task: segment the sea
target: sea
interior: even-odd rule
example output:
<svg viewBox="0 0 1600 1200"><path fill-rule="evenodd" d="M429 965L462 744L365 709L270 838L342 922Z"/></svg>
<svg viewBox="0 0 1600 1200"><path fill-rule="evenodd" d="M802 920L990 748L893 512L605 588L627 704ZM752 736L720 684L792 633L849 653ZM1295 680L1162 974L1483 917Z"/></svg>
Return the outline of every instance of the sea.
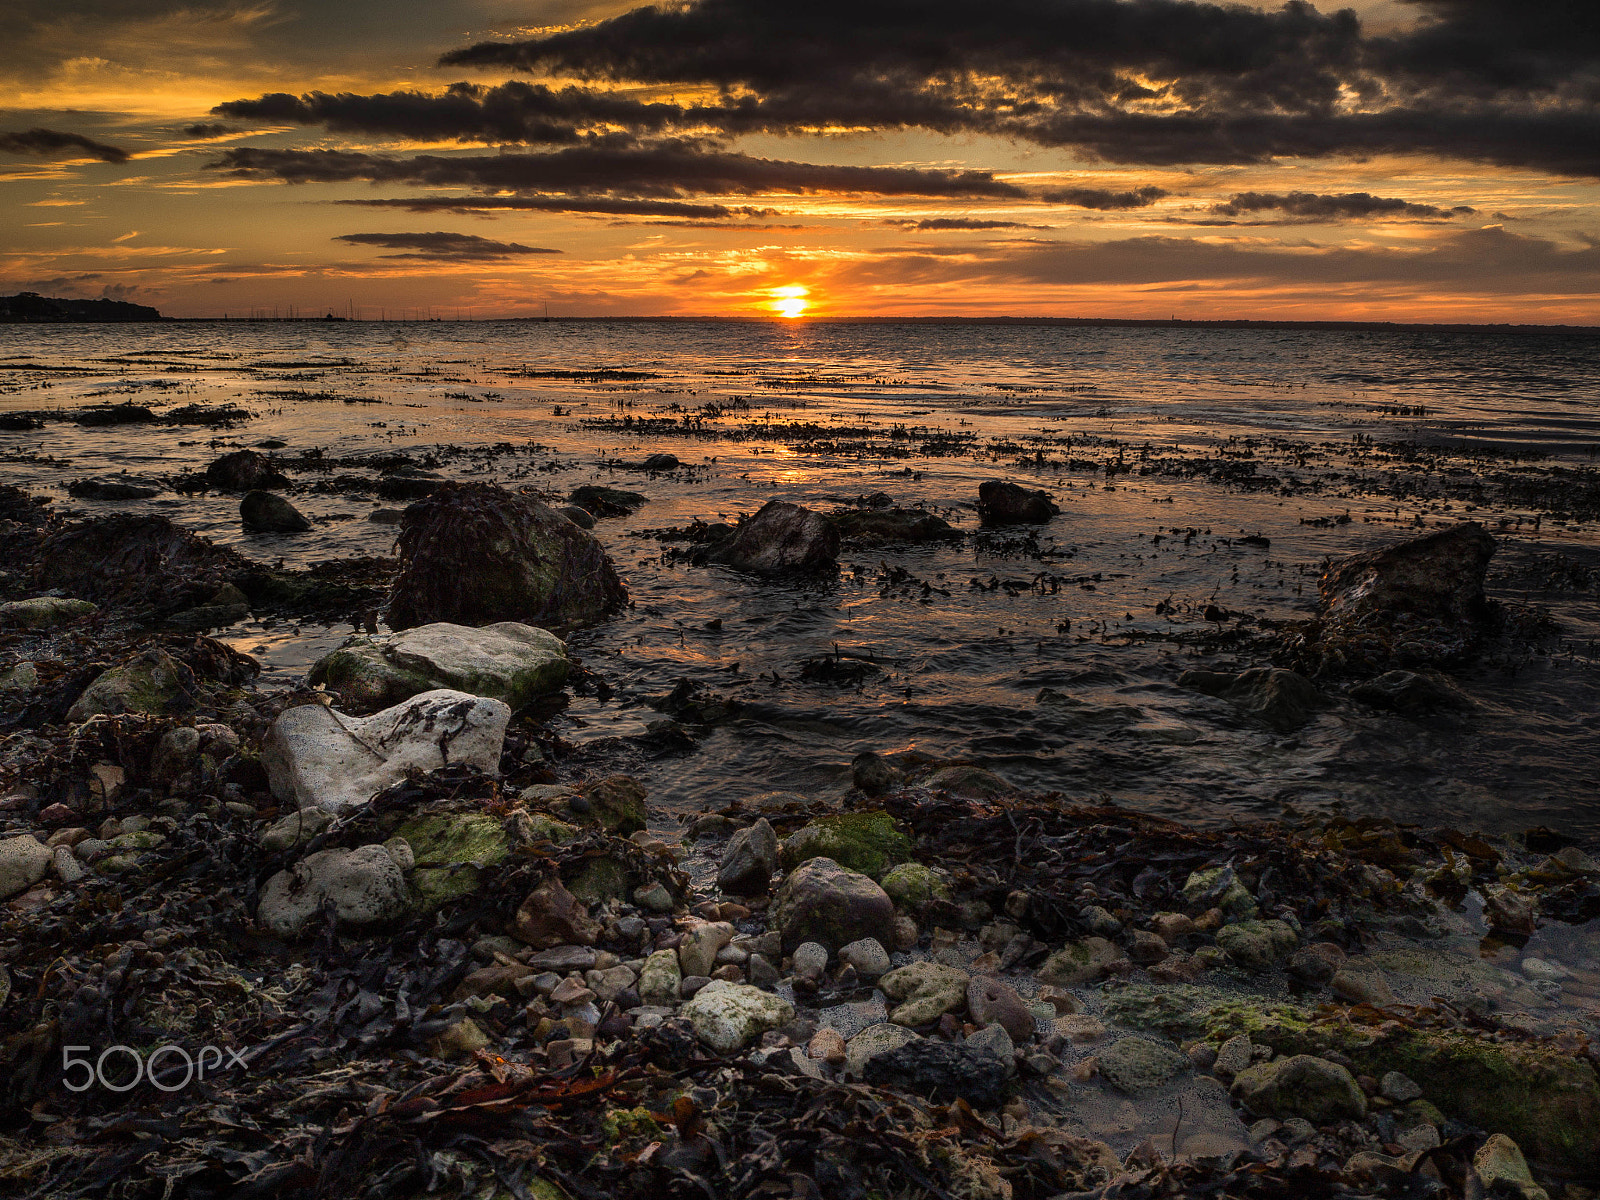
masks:
<svg viewBox="0 0 1600 1200"><path fill-rule="evenodd" d="M393 505L372 488L398 455L451 479L494 481L558 504L585 483L640 491L648 502L595 528L632 595L621 615L569 638L590 679L548 722L591 766L638 776L659 812L686 815L776 790L818 799L844 793L855 754L912 751L981 765L1021 788L1134 807L1198 826L1332 810L1493 833L1539 826L1600 846L1600 334L1581 331L1360 329L917 322L556 320L491 322L215 321L0 327L0 423L39 427L0 429L0 480L48 497L59 518L152 510L255 559L290 566L394 552L395 527L369 518ZM1318 579L1330 560L1469 519L1499 539L1488 594L1539 634L1498 643L1454 674L1471 710L1410 719L1364 707L1330 685L1326 707L1286 734L1177 681L1188 669L1237 670L1269 663L1273 645L1316 610ZM748 514L776 497L823 511L883 502L938 513L968 536L929 545L845 545L836 576L777 581L695 563L673 531ZM175 478L243 446L278 456L314 529L294 535L243 529L236 495L172 491ZM214 635L259 659L264 686L289 686L363 623L354 615L332 626L255 616ZM1038 529L981 531L974 503L989 478L1049 490L1062 512ZM78 409L127 402L168 414L193 406L241 409L228 424L77 424ZM730 718L663 738L659 702L683 682L733 702ZM149 480L159 494L130 502L74 499L74 479ZM683 464L669 473L638 470L645 457L667 452Z"/></svg>

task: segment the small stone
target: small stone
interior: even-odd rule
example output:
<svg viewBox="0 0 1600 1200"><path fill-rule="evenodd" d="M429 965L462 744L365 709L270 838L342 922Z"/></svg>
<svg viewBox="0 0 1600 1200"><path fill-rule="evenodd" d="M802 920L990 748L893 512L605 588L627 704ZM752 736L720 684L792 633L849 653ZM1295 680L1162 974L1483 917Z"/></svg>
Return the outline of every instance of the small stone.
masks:
<svg viewBox="0 0 1600 1200"><path fill-rule="evenodd" d="M1168 957L1170 952L1167 943L1157 933L1136 929L1129 937L1126 949L1129 958L1134 963L1147 966L1160 962Z"/></svg>
<svg viewBox="0 0 1600 1200"><path fill-rule="evenodd" d="M792 958L793 973L800 978L813 981L820 980L826 971L829 955L826 947L814 942L806 942L797 947Z"/></svg>
<svg viewBox="0 0 1600 1200"><path fill-rule="evenodd" d="M33 837L22 836L0 840L0 900L7 899L24 891L40 881L50 868L53 860L53 852Z"/></svg>
<svg viewBox="0 0 1600 1200"><path fill-rule="evenodd" d="M859 1079L868 1063L877 1056L895 1049L909 1042L918 1040L916 1034L901 1026L887 1023L880 1023L869 1026L848 1040L846 1048L845 1072L849 1077Z"/></svg>
<svg viewBox="0 0 1600 1200"><path fill-rule="evenodd" d="M909 951L915 949L919 941L920 934L916 922L909 917L900 914L893 921L893 941L895 949L902 951Z"/></svg>
<svg viewBox="0 0 1600 1200"><path fill-rule="evenodd" d="M1069 992L1057 987L1045 986L1040 989L1038 994L1041 1001L1050 1004L1058 1015L1065 1015L1079 1013L1082 1006L1075 996Z"/></svg>
<svg viewBox="0 0 1600 1200"><path fill-rule="evenodd" d="M1253 1047L1247 1035L1237 1035L1225 1041L1218 1050L1213 1069L1220 1078L1230 1079L1246 1069L1252 1064Z"/></svg>
<svg viewBox="0 0 1600 1200"><path fill-rule="evenodd" d="M1247 1068L1235 1077L1230 1094L1254 1114L1282 1118L1300 1116L1319 1124L1343 1119L1362 1120L1366 1117L1367 1106L1364 1094L1348 1070L1323 1058L1306 1055L1296 1055Z"/></svg>
<svg viewBox="0 0 1600 1200"><path fill-rule="evenodd" d="M1189 1072L1192 1066L1187 1056L1174 1048L1145 1038L1123 1037L1097 1055L1099 1074L1118 1089L1133 1095L1160 1087L1182 1074Z"/></svg>
<svg viewBox="0 0 1600 1200"><path fill-rule="evenodd" d="M1404 1104L1422 1097L1422 1088L1409 1077L1398 1071L1391 1070L1385 1073L1379 1081L1379 1092L1386 1098L1398 1104Z"/></svg>
<svg viewBox="0 0 1600 1200"><path fill-rule="evenodd" d="M840 962L853 967L860 978L867 983L874 983L892 968L888 953L876 939L867 938L853 942L840 949L838 956Z"/></svg>
<svg viewBox="0 0 1600 1200"><path fill-rule="evenodd" d="M1246 920L1223 927L1216 935L1216 943L1236 965L1250 971L1259 972L1269 970L1275 962L1291 953L1297 947L1298 939L1294 931L1287 923L1277 920L1262 921Z"/></svg>
<svg viewBox="0 0 1600 1200"><path fill-rule="evenodd" d="M64 883L69 885L75 883L87 874L86 869L80 864L70 848L64 845L55 847L52 853L52 865L58 877Z"/></svg>
<svg viewBox="0 0 1600 1200"><path fill-rule="evenodd" d="M1096 980L1128 961L1120 948L1100 936L1069 944L1049 957L1037 972L1038 979L1042 982L1064 987L1076 986Z"/></svg>
<svg viewBox="0 0 1600 1200"><path fill-rule="evenodd" d="M677 949L681 969L684 976L710 976L715 965L717 953L732 940L735 932L731 924L721 921L700 923L687 930Z"/></svg>
<svg viewBox="0 0 1600 1200"><path fill-rule="evenodd" d="M1292 1117L1285 1121L1278 1132L1279 1138L1289 1145L1298 1145L1317 1135L1317 1128L1304 1118Z"/></svg>
<svg viewBox="0 0 1600 1200"><path fill-rule="evenodd" d="M319 808L307 808L292 813L280 819L261 834L258 841L262 849L271 852L287 850L307 843L334 820L331 814Z"/></svg>
<svg viewBox="0 0 1600 1200"><path fill-rule="evenodd" d="M777 986L781 979L781 973L763 954L752 954L746 965L746 975L752 985L769 989Z"/></svg>
<svg viewBox="0 0 1600 1200"><path fill-rule="evenodd" d="M1329 985L1334 994L1352 1003L1365 1003L1379 1006L1395 1002L1396 997L1382 974L1375 970L1346 967L1335 972Z"/></svg>
<svg viewBox="0 0 1600 1200"><path fill-rule="evenodd" d="M726 1053L744 1048L767 1031L779 1028L794 1018L794 1008L788 1001L754 987L717 980L706 983L683 1007L682 1015L689 1020L700 1040L713 1049Z"/></svg>
<svg viewBox="0 0 1600 1200"><path fill-rule="evenodd" d="M1178 943L1182 938L1193 935L1197 932L1193 919L1186 915L1168 912L1155 914L1151 920L1151 929L1169 946Z"/></svg>
<svg viewBox="0 0 1600 1200"><path fill-rule="evenodd" d="M1439 1132L1432 1124L1421 1123L1396 1131L1394 1142L1410 1153L1415 1153L1435 1148L1441 1144Z"/></svg>
<svg viewBox="0 0 1600 1200"><path fill-rule="evenodd" d="M1274 1136L1282 1126L1281 1122L1272 1118L1262 1118L1249 1126L1248 1133L1252 1143L1258 1144L1270 1137Z"/></svg>
<svg viewBox="0 0 1600 1200"><path fill-rule="evenodd" d="M572 978L565 978L548 994L551 1002L564 1005L577 1005L587 1003L595 998L595 993Z"/></svg>
<svg viewBox="0 0 1600 1200"><path fill-rule="evenodd" d="M874 1085L912 1092L936 1102L950 1103L959 1097L978 1109L992 1109L998 1106L1003 1094L1004 1083L1014 1068L1012 1064L1002 1062L992 1054L964 1045L916 1037L902 1046L874 1055L864 1066L863 1077Z"/></svg>
<svg viewBox="0 0 1600 1200"><path fill-rule="evenodd" d="M54 803L43 809L39 815L40 822L47 825L61 825L76 818L75 811L63 803Z"/></svg>
<svg viewBox="0 0 1600 1200"><path fill-rule="evenodd" d="M676 1004L680 997L682 977L678 956L675 950L659 950L648 956L640 975L636 989L645 1005L667 1006Z"/></svg>
<svg viewBox="0 0 1600 1200"><path fill-rule="evenodd" d="M1534 1182L1524 1155L1516 1143L1506 1135L1497 1133L1488 1138L1474 1156L1473 1165L1487 1195L1508 1191L1521 1196L1523 1200L1548 1200L1547 1193Z"/></svg>
<svg viewBox="0 0 1600 1200"><path fill-rule="evenodd" d="M1091 932L1100 938L1113 938L1122 932L1123 923L1101 905L1091 905L1080 911L1080 919Z"/></svg>
<svg viewBox="0 0 1600 1200"><path fill-rule="evenodd" d="M686 1000L691 998L712 981L711 977L706 975L696 975L694 976L682 976L680 983L680 998Z"/></svg>
<svg viewBox="0 0 1600 1200"><path fill-rule="evenodd" d="M1015 1072L1015 1046L1008 1032L1002 1025L994 1024L985 1027L973 1033L966 1038L964 1045L980 1052L989 1054L1006 1065L1008 1075Z"/></svg>
<svg viewBox="0 0 1600 1200"><path fill-rule="evenodd" d="M673 897L668 889L658 881L647 886L636 888L633 893L633 899L636 904L649 911L657 913L670 913L674 907Z"/></svg>
<svg viewBox="0 0 1600 1200"><path fill-rule="evenodd" d="M765 895L770 888L771 877L778 868L779 850L776 834L768 820L763 817L750 826L734 833L725 847L717 880L718 887L725 892L738 895Z"/></svg>
<svg viewBox="0 0 1600 1200"><path fill-rule="evenodd" d="M906 1026L919 1026L934 1023L944 1014L958 1011L965 1003L967 986L970 978L967 972L934 962L923 961L902 967L888 973L879 980L879 986L886 996L899 1004L890 1014L891 1023Z"/></svg>
<svg viewBox="0 0 1600 1200"><path fill-rule="evenodd" d="M810 1058L820 1060L836 1065L844 1063L846 1058L846 1043L844 1038L837 1030L825 1028L817 1032L810 1040L807 1047L807 1054Z"/></svg>
<svg viewBox="0 0 1600 1200"><path fill-rule="evenodd" d="M711 974L711 979L737 983L743 983L745 979L745 973L739 965L733 964L723 964L715 968Z"/></svg>
<svg viewBox="0 0 1600 1200"><path fill-rule="evenodd" d="M1104 1038L1107 1032L1106 1027L1100 1019L1091 1015L1082 1013L1058 1016L1052 1023L1053 1032L1073 1044L1091 1044Z"/></svg>
<svg viewBox="0 0 1600 1200"><path fill-rule="evenodd" d="M968 985L966 994L968 1010L975 1024L982 1028L997 1024L1003 1027L1013 1042L1024 1043L1032 1038L1036 1028L1033 1015L1013 987L992 979L975 979Z"/></svg>
<svg viewBox="0 0 1600 1200"><path fill-rule="evenodd" d="M781 934L786 949L812 940L829 947L839 947L869 936L883 943L892 940L895 912L889 896L868 876L847 870L828 858L813 858L794 869L783 882L769 911L769 921Z"/></svg>
<svg viewBox="0 0 1600 1200"><path fill-rule="evenodd" d="M509 930L512 935L540 950L566 945L592 946L599 938L603 930L599 922L590 917L584 906L570 893L557 877L550 876L526 896L518 910Z"/></svg>

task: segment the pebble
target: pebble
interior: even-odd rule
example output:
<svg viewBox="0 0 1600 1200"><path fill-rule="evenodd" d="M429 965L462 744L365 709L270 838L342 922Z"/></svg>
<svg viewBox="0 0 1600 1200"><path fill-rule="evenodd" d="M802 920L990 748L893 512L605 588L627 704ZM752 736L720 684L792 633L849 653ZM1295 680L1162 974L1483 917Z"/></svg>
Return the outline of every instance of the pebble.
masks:
<svg viewBox="0 0 1600 1200"><path fill-rule="evenodd" d="M811 1038L807 1048L808 1057L821 1060L835 1065L843 1063L846 1057L846 1043L844 1038L837 1030L826 1028L820 1030Z"/></svg>
<svg viewBox="0 0 1600 1200"><path fill-rule="evenodd" d="M816 942L806 942L797 947L792 957L792 965L793 973L800 978L811 981L819 980L826 970L829 955L827 948Z"/></svg>
<svg viewBox="0 0 1600 1200"><path fill-rule="evenodd" d="M888 953L876 939L867 938L855 941L841 948L838 955L840 962L853 967L860 978L869 983L874 983L892 968Z"/></svg>
<svg viewBox="0 0 1600 1200"><path fill-rule="evenodd" d="M1391 1070L1383 1075L1379 1082L1379 1093L1387 1099L1398 1104L1403 1104L1420 1098L1423 1093L1419 1085L1401 1072Z"/></svg>
<svg viewBox="0 0 1600 1200"><path fill-rule="evenodd" d="M1253 1048L1249 1038L1244 1035L1238 1035L1225 1041L1218 1051L1212 1069L1218 1075L1225 1078L1231 1078L1251 1065Z"/></svg>

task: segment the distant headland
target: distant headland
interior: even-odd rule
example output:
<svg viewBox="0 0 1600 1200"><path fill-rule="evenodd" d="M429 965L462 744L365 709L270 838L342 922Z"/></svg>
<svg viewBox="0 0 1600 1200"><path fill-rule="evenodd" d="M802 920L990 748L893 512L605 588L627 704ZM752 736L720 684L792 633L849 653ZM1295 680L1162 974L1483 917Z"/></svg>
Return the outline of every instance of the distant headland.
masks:
<svg viewBox="0 0 1600 1200"><path fill-rule="evenodd" d="M32 292L22 292L14 295L0 297L0 322L23 323L97 322L159 321L164 319L159 311L152 307L108 299L73 299L44 297Z"/></svg>

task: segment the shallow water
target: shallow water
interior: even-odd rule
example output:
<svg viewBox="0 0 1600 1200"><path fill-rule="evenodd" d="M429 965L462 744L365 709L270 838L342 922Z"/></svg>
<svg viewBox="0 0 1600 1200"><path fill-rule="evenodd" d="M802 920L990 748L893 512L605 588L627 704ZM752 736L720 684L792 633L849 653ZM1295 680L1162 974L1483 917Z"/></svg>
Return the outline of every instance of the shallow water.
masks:
<svg viewBox="0 0 1600 1200"><path fill-rule="evenodd" d="M54 509L89 514L150 507L253 557L296 564L391 550L394 528L365 520L377 501L309 488L328 476L307 459L440 452L440 473L538 490L552 499L592 480L646 492L651 501L630 517L598 523L635 602L620 618L572 637L572 646L613 689L607 700L579 696L554 722L566 738L644 779L664 812L700 809L766 791L842 792L854 753L911 749L973 759L1025 787L1097 796L1202 824L1338 805L1424 823L1507 831L1541 823L1591 842L1600 840L1600 574L1600 526L1591 501L1600 408L1600 339L1552 335L985 326L553 321L549 323L202 323L0 328L0 413L129 400L156 408L234 402L256 415L230 428L72 425L0 434L0 477L54 497ZM1257 666L1265 651L1208 655L1196 641L1214 604L1241 630L1310 615L1323 560L1463 519L1483 520L1501 538L1490 594L1549 607L1559 626L1545 651L1483 663L1459 677L1476 710L1414 722L1340 702L1288 737L1175 683L1187 666ZM774 496L825 509L880 491L974 531L977 483L997 476L1053 491L1063 510L1033 544L987 535L947 546L846 549L836 580L780 584L675 562L648 532L752 511ZM239 528L237 498L214 494L121 503L70 499L67 481L122 472L151 477L200 468L221 452L281 439L300 508L317 523L308 535L249 535ZM647 704L683 678L742 702L738 718L697 734L696 750L663 756L635 738L662 715ZM248 621L221 636L264 661L268 681L288 682L352 630ZM805 663L836 655L866 669L850 684L801 679ZM614 464L674 452L688 469L650 477ZM1243 533L1270 538L1270 548L1237 544ZM1568 572L1550 588L1551 562Z"/></svg>

